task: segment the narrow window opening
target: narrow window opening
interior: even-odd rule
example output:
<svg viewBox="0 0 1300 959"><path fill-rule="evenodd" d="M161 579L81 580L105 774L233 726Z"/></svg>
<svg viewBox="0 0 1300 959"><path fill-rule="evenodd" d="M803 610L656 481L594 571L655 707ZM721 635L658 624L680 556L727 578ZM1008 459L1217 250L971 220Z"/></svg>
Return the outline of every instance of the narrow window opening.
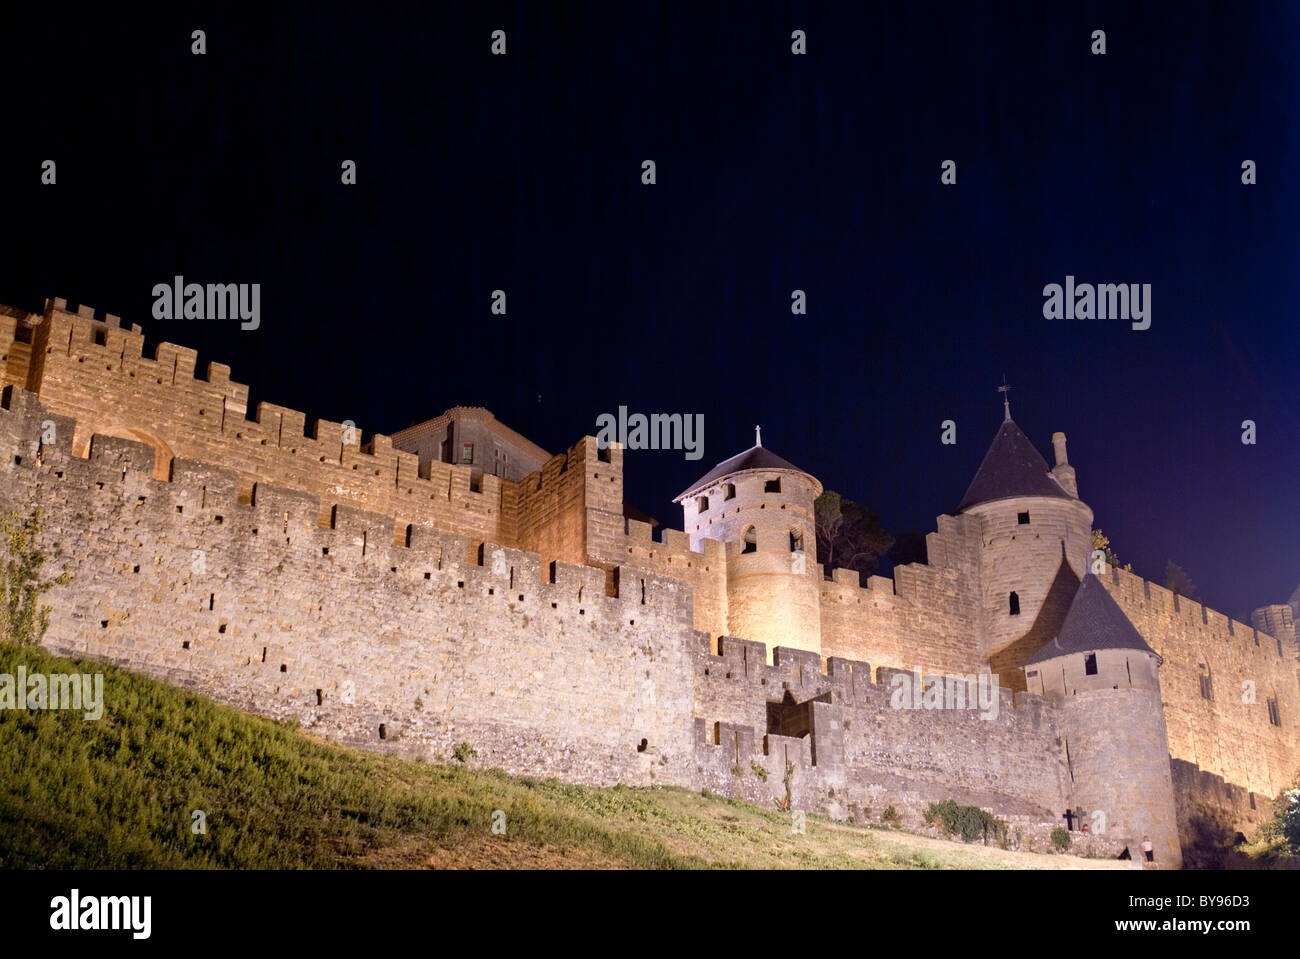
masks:
<svg viewBox="0 0 1300 959"><path fill-rule="evenodd" d="M1087 654L1085 657L1085 675L1096 675L1098 672L1096 654Z"/></svg>
<svg viewBox="0 0 1300 959"><path fill-rule="evenodd" d="M764 493L781 493L781 479L765 480Z"/></svg>
<svg viewBox="0 0 1300 959"><path fill-rule="evenodd" d="M1018 512L1018 525L1028 525L1030 522L1030 516L1029 512Z"/></svg>
<svg viewBox="0 0 1300 959"><path fill-rule="evenodd" d="M1009 596L1009 615L1020 615L1020 601L1017 593L1013 591Z"/></svg>
<svg viewBox="0 0 1300 959"><path fill-rule="evenodd" d="M755 528L751 526L747 528L744 534L743 540L743 544L742 554L754 553L757 549Z"/></svg>
<svg viewBox="0 0 1300 959"><path fill-rule="evenodd" d="M706 512L709 508L709 500L707 496L699 496L696 500L697 512L702 513Z"/></svg>

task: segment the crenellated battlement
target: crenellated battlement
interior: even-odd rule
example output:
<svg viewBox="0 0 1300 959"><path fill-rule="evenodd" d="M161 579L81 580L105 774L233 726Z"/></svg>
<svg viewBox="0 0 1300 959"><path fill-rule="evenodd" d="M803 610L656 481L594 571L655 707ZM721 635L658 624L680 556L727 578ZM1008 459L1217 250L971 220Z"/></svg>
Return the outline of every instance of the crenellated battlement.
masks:
<svg viewBox="0 0 1300 959"><path fill-rule="evenodd" d="M1209 607L1202 602L1191 600L1126 570L1103 564L1102 579L1108 590L1126 612L1141 611L1152 617L1163 617L1187 627L1203 631L1208 642L1229 644L1240 648L1246 655L1285 660L1285 646L1280 653L1278 648L1282 640ZM1165 656L1166 650L1156 649Z"/></svg>
<svg viewBox="0 0 1300 959"><path fill-rule="evenodd" d="M595 442L585 438L519 482L482 474L468 466L434 461L420 469L415 455L394 449L390 436L365 433L352 424L316 418L308 429L306 414L268 402L258 403L251 419L247 418L248 386L231 381L228 365L208 363L206 378L196 378L197 351L168 342L156 344L153 360L144 358L144 338L137 325L124 331L116 317L97 319L89 306L70 313L65 300L55 299L32 329L30 352L8 362L5 383L37 394L50 413L73 420L73 450L84 457L95 433L144 441L154 449L154 475L165 479L175 458L211 463L238 472L245 497L258 482L289 486L414 524L428 523L501 542L530 547L577 563L586 560L580 520L558 540L547 528L548 503L621 501L621 477L611 490L608 476L597 479ZM0 317L0 353L23 352L16 333L20 317Z"/></svg>
<svg viewBox="0 0 1300 959"><path fill-rule="evenodd" d="M112 660L355 745L439 758L464 741L490 766L582 782L674 783L833 815L895 803L915 820L929 802L952 797L1049 830L1063 806L1122 787L1133 794L1119 803L1137 816L1155 779L1110 774L1124 765L1158 774L1166 753L1186 768L1180 804L1203 802L1240 822L1242 803L1277 793L1295 772L1300 653L1290 606L1261 607L1252 627L1121 570L1105 570L1101 582L1162 661L1160 695L1109 683L1062 705L1024 692L1020 663L1051 639L1078 588L1077 561L1090 541L1090 510L1078 500L1003 497L956 515L940 515L926 538L928 562L899 566L886 578L817 564L810 508L817 480L793 467L777 480L750 466L686 505L704 519L689 532L665 528L658 537L623 504L623 448L601 449L591 436L552 456L501 424L452 421L491 416L480 407L455 407L400 440L262 401L248 416L249 389L214 362L199 376L197 351L162 341L146 359L143 333L112 316L52 299L41 316L0 307L0 507L42 506L49 545L61 547L75 583L51 591L51 649ZM483 435L528 453L508 479L441 458L443 441L479 450ZM921 684L944 677L944 704L896 708L894 680ZM1141 742L1094 736L1103 702ZM997 701L980 704L968 679L999 671Z"/></svg>

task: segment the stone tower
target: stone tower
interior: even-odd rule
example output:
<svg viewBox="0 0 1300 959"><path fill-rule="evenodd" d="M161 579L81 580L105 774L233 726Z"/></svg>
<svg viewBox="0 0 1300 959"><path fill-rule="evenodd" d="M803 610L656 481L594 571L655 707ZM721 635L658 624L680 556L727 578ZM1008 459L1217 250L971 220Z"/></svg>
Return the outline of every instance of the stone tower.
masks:
<svg viewBox="0 0 1300 959"><path fill-rule="evenodd" d="M1165 721L1158 672L1161 659L1148 645L1096 577L1088 573L1079 586L1058 635L1024 662L1024 673L1028 691L1047 697L1059 706L1071 810L1107 835L1127 844L1133 860L1140 859L1143 835L1151 838L1159 868L1180 868L1182 862Z"/></svg>
<svg viewBox="0 0 1300 959"><path fill-rule="evenodd" d="M727 566L727 629L730 634L765 643L769 652L777 645L820 652L820 587L817 570L814 501L823 490L819 480L763 447L758 435L755 446L723 462L673 500L681 503L692 550L703 551L703 541L713 538L726 544Z"/></svg>
<svg viewBox="0 0 1300 959"><path fill-rule="evenodd" d="M1057 467L1051 470L1025 434L1010 417L1009 407L1005 419L959 506L958 513L978 520L981 531L980 577L983 600L980 653L1003 685L1022 689L1023 677L1019 668L1024 659L1057 634L1087 564L1091 549L1092 510L1078 498L1074 469L1067 463L1065 434L1053 435Z"/></svg>

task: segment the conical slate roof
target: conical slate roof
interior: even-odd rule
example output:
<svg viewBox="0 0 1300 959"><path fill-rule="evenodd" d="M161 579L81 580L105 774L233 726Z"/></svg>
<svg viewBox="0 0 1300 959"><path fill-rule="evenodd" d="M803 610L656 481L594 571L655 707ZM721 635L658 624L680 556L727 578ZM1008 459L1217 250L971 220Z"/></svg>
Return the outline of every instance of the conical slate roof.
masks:
<svg viewBox="0 0 1300 959"><path fill-rule="evenodd" d="M961 512L975 505L1000 499L1022 496L1040 496L1066 498L1075 498L1066 492L1051 474L1046 462L1022 430L1008 418L1000 428L958 508Z"/></svg>
<svg viewBox="0 0 1300 959"><path fill-rule="evenodd" d="M745 451L722 462L675 498L673 502L678 502L695 492L729 475L750 469L776 469L797 472L812 476L759 444Z"/></svg>
<svg viewBox="0 0 1300 959"><path fill-rule="evenodd" d="M1155 654L1111 596L1097 577L1090 573L1084 577L1066 615L1058 635L1025 661L1022 665L1029 666L1063 655L1092 652L1103 649L1128 649Z"/></svg>

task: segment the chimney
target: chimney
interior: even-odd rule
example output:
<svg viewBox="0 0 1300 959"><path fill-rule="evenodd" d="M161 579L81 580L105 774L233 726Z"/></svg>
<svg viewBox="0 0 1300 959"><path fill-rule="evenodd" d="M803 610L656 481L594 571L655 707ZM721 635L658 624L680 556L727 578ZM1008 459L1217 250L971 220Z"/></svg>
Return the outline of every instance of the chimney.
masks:
<svg viewBox="0 0 1300 959"><path fill-rule="evenodd" d="M1055 454L1056 466L1061 466L1068 465L1068 460L1066 448L1067 439L1064 433L1058 431L1053 434L1052 439Z"/></svg>
<svg viewBox="0 0 1300 959"><path fill-rule="evenodd" d="M1052 441L1054 449L1056 464L1052 474L1063 488L1071 495L1077 498L1078 494L1075 470L1068 462L1066 447L1066 437L1064 433L1058 431L1053 434Z"/></svg>

